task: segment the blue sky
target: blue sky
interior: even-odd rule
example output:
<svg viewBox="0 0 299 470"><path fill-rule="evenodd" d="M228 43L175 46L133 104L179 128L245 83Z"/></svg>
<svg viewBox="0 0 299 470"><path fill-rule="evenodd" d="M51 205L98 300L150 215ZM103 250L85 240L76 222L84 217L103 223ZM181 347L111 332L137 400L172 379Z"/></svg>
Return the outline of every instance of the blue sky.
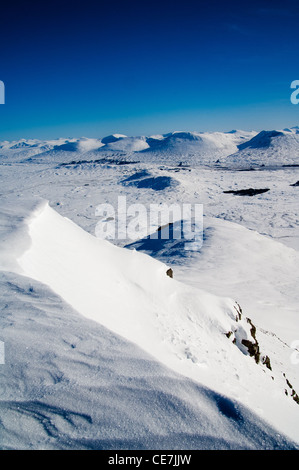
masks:
<svg viewBox="0 0 299 470"><path fill-rule="evenodd" d="M0 139L75 137L100 137L113 133L132 135L162 133L177 130L191 130L204 131L240 129L269 129L299 125L299 106L290 104L291 82L299 78L298 55L299 31L298 25L299 13L297 0L245 2L237 1L142 1L88 1L58 2L54 1L48 3L29 1L22 6L10 4L1 7L0 50L0 78L5 84L6 104L0 106Z"/></svg>

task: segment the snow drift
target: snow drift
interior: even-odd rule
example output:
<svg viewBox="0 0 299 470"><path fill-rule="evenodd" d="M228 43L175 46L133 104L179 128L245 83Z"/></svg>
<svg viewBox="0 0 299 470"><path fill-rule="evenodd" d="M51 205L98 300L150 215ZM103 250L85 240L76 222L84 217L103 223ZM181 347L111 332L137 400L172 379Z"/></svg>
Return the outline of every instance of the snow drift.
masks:
<svg viewBox="0 0 299 470"><path fill-rule="evenodd" d="M92 450L137 449L293 449L297 447L284 438L255 414L239 403L176 374L156 361L133 344L114 334L99 324L82 317L46 286L29 278L9 273L0 273L1 332L7 352L5 366L0 366L1 399L0 449L33 449L37 450L84 449Z"/></svg>
<svg viewBox="0 0 299 470"><path fill-rule="evenodd" d="M120 248L90 235L69 220L60 216L44 202L27 221L30 242L17 261L19 268L15 271L45 284L86 318L93 320L137 345L161 363L178 373L232 399L241 401L264 419L294 440L298 440L298 404L290 397L285 394L285 381L280 370L272 370L267 361L267 352L259 349L252 323L233 300L214 296L204 291L187 286L166 275L168 266L144 254ZM258 356L252 353L252 346L257 348Z"/></svg>

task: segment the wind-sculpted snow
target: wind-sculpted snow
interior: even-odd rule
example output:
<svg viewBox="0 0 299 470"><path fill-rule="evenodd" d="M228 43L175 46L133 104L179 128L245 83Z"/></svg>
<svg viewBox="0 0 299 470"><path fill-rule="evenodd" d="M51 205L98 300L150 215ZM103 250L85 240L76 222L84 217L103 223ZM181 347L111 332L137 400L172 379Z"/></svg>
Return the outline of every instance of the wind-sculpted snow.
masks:
<svg viewBox="0 0 299 470"><path fill-rule="evenodd" d="M10 273L1 273L0 277L2 337L6 346L6 365L0 367L1 398L0 449L7 449L224 449L297 449L296 445L279 434L251 411L236 401L176 374L156 361L135 345L116 335L99 324L81 317L67 304L45 286L31 279Z"/></svg>
<svg viewBox="0 0 299 470"><path fill-rule="evenodd" d="M253 360L249 346L253 341L251 325L234 300L214 296L202 290L195 289L166 276L168 266L144 254L117 247L104 240L97 239L84 231L69 220L62 217L43 202L27 221L30 245L16 261L19 267L15 271L45 284L83 316L97 322L117 334L134 343L167 367L219 393L236 398L241 398L244 405L255 411L257 405L262 408L265 419L293 439L297 439L297 423L298 405L289 397L285 396L284 379L280 368L269 370L264 359L269 355L264 346L260 350L261 361ZM244 389L249 390L251 394L244 396ZM269 402L269 392L274 398Z"/></svg>

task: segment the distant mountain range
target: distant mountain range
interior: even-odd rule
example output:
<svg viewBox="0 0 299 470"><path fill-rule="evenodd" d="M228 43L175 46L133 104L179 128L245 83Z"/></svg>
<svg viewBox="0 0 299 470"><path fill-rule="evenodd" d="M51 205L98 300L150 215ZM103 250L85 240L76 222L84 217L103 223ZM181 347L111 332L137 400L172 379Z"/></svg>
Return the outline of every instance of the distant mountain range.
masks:
<svg viewBox="0 0 299 470"><path fill-rule="evenodd" d="M235 130L228 132L174 132L166 134L147 136L128 136L120 134L115 134L100 138L78 138L50 140L24 139L11 142L5 141L0 143L0 156L3 157L14 154L22 158L37 157L60 157L65 158L67 154L72 155L76 153L88 156L92 159L97 155L99 159L103 155L125 154L127 157L138 153L138 160L171 163L178 159L194 165L207 164L213 164L245 166L294 165L298 164L299 158L299 126L281 130L261 131L262 132Z"/></svg>

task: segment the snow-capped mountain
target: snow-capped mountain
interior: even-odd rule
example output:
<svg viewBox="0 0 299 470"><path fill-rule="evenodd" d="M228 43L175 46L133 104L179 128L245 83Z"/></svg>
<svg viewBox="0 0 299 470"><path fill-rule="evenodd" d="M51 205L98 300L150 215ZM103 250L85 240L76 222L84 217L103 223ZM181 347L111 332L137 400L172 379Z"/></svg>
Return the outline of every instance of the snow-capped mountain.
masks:
<svg viewBox="0 0 299 470"><path fill-rule="evenodd" d="M162 135L129 137L122 134L115 134L101 138L62 139L46 141L40 141L35 139L10 142L0 142L0 154L2 158L13 155L17 158L43 158L47 157L61 161L70 161L76 153L82 157L84 155L87 161L106 157L110 158L116 154L124 156L129 160L133 158L143 162L157 162L170 164L181 161L186 164L199 165L210 165L216 164L251 167L267 166L294 165L298 164L299 150L299 130L297 126L289 129L257 132L253 131L209 132L174 132Z"/></svg>
<svg viewBox="0 0 299 470"><path fill-rule="evenodd" d="M219 159L227 156L237 151L240 144L246 142L254 136L256 132L239 131L206 133L192 132L176 132L154 136L143 136L129 137L122 134L115 134L97 139L86 138L76 139L61 139L53 141L22 140L10 143L2 141L0 150L2 155L12 154L12 150L18 157L44 157L66 159L71 158L77 153L89 159L96 159L104 155L110 156L114 153L125 153L128 157L132 154L138 154L138 159L145 161L156 161L163 155L163 163L172 163L176 158L192 164L213 164Z"/></svg>
<svg viewBox="0 0 299 470"><path fill-rule="evenodd" d="M226 133L217 132L213 133L183 132L176 131L168 134L153 136L127 137L123 136L113 140L104 138L101 142L106 144L100 148L101 152L111 151L132 152L145 153L137 157L146 160L156 159L163 155L163 162L171 162L175 158L180 158L188 162L203 164L210 163L214 163L218 158L229 155L237 150L237 145L249 139L257 133L253 132L234 131Z"/></svg>
<svg viewBox="0 0 299 470"><path fill-rule="evenodd" d="M299 131L298 127L294 127L290 129L267 131L262 131L251 139L237 146L239 150L222 161L226 163L241 166L252 166L254 167L264 165L268 166L291 165L299 164Z"/></svg>

